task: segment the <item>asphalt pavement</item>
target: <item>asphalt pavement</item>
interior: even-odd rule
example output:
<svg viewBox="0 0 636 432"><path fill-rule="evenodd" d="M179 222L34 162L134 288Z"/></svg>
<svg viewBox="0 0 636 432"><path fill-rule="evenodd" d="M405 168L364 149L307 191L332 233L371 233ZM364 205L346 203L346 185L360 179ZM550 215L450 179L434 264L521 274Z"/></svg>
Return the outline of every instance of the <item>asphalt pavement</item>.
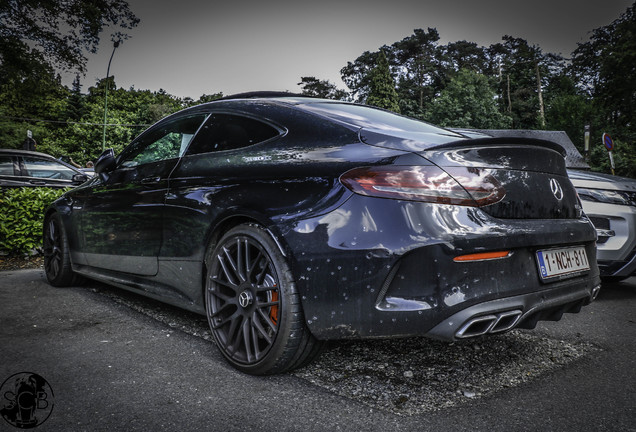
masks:
<svg viewBox="0 0 636 432"><path fill-rule="evenodd" d="M446 409L409 416L390 413L333 393L291 374L269 377L252 377L236 371L226 364L214 345L200 337L177 330L91 289L91 283L84 287L61 289L50 288L41 270L0 271L0 382L22 372L34 373L44 378L51 387L47 396L48 418L35 430L48 431L154 430L263 431L285 430L312 431L406 431L417 430L446 431L636 431L636 277L620 283L604 285L598 300L578 314L568 314L559 322L543 322L533 331L555 339L592 344L596 349L591 354L528 381ZM0 431L18 430L0 418ZM2 389L5 399L13 396L5 391L12 386L5 383Z"/></svg>

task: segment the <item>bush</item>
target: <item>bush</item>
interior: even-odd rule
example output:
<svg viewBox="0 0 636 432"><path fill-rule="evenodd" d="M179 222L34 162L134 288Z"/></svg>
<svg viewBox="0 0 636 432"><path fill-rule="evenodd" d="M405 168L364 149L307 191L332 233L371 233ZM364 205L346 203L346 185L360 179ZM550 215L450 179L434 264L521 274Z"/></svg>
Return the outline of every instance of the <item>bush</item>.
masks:
<svg viewBox="0 0 636 432"><path fill-rule="evenodd" d="M50 204L67 190L41 187L37 188L23 187L25 188L12 188L0 190L0 252L11 255L29 253L42 247L42 233L44 213Z"/></svg>

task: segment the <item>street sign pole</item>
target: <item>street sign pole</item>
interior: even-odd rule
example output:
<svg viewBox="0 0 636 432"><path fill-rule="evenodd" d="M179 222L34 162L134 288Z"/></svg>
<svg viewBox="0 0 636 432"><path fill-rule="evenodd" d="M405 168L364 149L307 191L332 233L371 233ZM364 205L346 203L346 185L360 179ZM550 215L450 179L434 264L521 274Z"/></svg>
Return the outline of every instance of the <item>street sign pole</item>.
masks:
<svg viewBox="0 0 636 432"><path fill-rule="evenodd" d="M613 141L610 135L606 133L603 133L602 138L603 143L606 148L608 152L612 174L613 175L615 175L615 167L614 160L612 152L614 145Z"/></svg>
<svg viewBox="0 0 636 432"><path fill-rule="evenodd" d="M590 125L585 125L584 130L584 150L585 158L586 162L589 162L590 142Z"/></svg>

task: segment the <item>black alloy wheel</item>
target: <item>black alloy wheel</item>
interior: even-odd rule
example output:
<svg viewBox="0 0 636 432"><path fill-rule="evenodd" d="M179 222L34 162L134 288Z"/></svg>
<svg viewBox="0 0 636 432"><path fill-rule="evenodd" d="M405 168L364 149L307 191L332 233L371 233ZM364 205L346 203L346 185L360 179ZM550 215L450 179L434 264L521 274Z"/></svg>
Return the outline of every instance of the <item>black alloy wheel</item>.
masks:
<svg viewBox="0 0 636 432"><path fill-rule="evenodd" d="M68 241L64 227L60 217L56 212L47 218L44 223L43 241L44 263L45 274L49 283L54 286L59 287L69 286L79 282L79 278L72 270L70 258Z"/></svg>
<svg viewBox="0 0 636 432"><path fill-rule="evenodd" d="M222 237L207 260L208 273L205 292L207 317L218 347L229 362L236 368L244 372L257 375L278 373L300 366L316 355L320 345L310 333L305 324L300 303L289 268L282 253L267 231L258 226L244 224L233 228Z"/></svg>

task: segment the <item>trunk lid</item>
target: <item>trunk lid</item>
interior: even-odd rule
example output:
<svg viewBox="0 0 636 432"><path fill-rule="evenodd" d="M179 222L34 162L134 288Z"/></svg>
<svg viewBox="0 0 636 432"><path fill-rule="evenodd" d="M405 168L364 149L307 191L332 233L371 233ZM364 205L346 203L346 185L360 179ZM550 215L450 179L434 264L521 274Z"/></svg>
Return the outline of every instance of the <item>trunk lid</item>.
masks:
<svg viewBox="0 0 636 432"><path fill-rule="evenodd" d="M523 138L491 138L465 139L443 142L421 142L410 137L396 137L373 131L363 129L360 133L361 140L369 145L412 151L443 169L462 167L495 179L506 195L498 202L481 208L493 217L508 219L578 219L581 215L581 207L575 190L567 175L563 149L558 144L548 141ZM446 170L452 175L453 169ZM461 184L461 178L455 178ZM471 188L466 188L469 195Z"/></svg>

